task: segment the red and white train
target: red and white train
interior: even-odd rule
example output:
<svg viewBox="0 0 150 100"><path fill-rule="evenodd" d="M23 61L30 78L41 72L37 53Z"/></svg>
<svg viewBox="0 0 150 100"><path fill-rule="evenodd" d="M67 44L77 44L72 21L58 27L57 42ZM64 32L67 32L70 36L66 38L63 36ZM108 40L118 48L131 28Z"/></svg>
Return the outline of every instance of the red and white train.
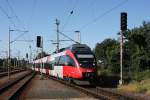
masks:
<svg viewBox="0 0 150 100"><path fill-rule="evenodd" d="M91 50L87 45L83 44L74 44L66 48L60 50L59 53L56 53L46 57L33 61L33 65L32 69L36 71L38 71L47 74L51 76L60 78L65 80L74 81L85 81L91 83L93 83L95 81L96 75L96 60L94 55ZM43 63L43 69L41 66Z"/></svg>

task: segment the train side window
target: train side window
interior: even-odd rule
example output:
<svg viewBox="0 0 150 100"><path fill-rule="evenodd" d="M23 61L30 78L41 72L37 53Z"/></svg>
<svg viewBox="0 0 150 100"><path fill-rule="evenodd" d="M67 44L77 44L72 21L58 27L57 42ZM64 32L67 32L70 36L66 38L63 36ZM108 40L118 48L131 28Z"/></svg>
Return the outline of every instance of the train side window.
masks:
<svg viewBox="0 0 150 100"><path fill-rule="evenodd" d="M60 57L56 57L55 60L54 65L58 65L58 64Z"/></svg>
<svg viewBox="0 0 150 100"><path fill-rule="evenodd" d="M66 57L65 55L65 65L72 66L76 66L75 62L74 61L71 57L67 55Z"/></svg>
<svg viewBox="0 0 150 100"><path fill-rule="evenodd" d="M50 68L50 64L48 63L44 63L44 68L49 69Z"/></svg>
<svg viewBox="0 0 150 100"><path fill-rule="evenodd" d="M54 70L55 62L56 61L52 61L51 64L51 69Z"/></svg>
<svg viewBox="0 0 150 100"><path fill-rule="evenodd" d="M36 66L35 62L33 65L34 69Z"/></svg>
<svg viewBox="0 0 150 100"><path fill-rule="evenodd" d="M35 67L38 68L38 63L37 64L36 62Z"/></svg>
<svg viewBox="0 0 150 100"><path fill-rule="evenodd" d="M32 64L33 68L35 68L35 63Z"/></svg>
<svg viewBox="0 0 150 100"><path fill-rule="evenodd" d="M42 67L45 69L46 67L46 62L45 64L44 62Z"/></svg>
<svg viewBox="0 0 150 100"><path fill-rule="evenodd" d="M59 60L58 66L59 65L61 66L65 65L65 56L61 56Z"/></svg>
<svg viewBox="0 0 150 100"><path fill-rule="evenodd" d="M48 69L51 69L51 64L47 62L48 66Z"/></svg>
<svg viewBox="0 0 150 100"><path fill-rule="evenodd" d="M38 68L41 68L41 63L38 63Z"/></svg>
<svg viewBox="0 0 150 100"><path fill-rule="evenodd" d="M34 68L36 68L36 63L34 63Z"/></svg>
<svg viewBox="0 0 150 100"><path fill-rule="evenodd" d="M39 63L37 63L36 66L37 69L39 67Z"/></svg>
<svg viewBox="0 0 150 100"><path fill-rule="evenodd" d="M50 64L49 65L49 69L51 70L54 70L54 66L55 62L54 60L46 63Z"/></svg>

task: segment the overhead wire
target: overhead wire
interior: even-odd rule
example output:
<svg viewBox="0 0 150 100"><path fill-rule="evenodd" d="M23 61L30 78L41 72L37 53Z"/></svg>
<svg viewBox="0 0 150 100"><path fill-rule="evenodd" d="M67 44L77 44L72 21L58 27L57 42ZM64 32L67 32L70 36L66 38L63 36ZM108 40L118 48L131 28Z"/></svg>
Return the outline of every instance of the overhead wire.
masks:
<svg viewBox="0 0 150 100"><path fill-rule="evenodd" d="M12 20L12 19L4 9L0 6L0 9L8 19L13 25L15 28L16 26L15 24Z"/></svg>
<svg viewBox="0 0 150 100"><path fill-rule="evenodd" d="M123 1L116 5L110 9L109 9L102 14L95 18L91 21L87 23L80 28L78 29L82 30L89 25L92 25L90 24L94 23L105 16L106 15L113 11L114 10L118 8L127 2L129 0L123 0Z"/></svg>
<svg viewBox="0 0 150 100"><path fill-rule="evenodd" d="M27 31L25 28L24 24L22 23L20 19L15 12L9 1L10 0L6 0L7 3L9 8L14 15L16 19L18 22L19 24L20 22L20 24L24 30L25 31ZM27 33L28 32L23 32L23 33L16 37L12 42L16 41Z"/></svg>
<svg viewBox="0 0 150 100"><path fill-rule="evenodd" d="M33 21L32 21L35 14L35 10L37 5L37 0L32 0L31 8L30 12L31 11L28 18L29 18L27 22L27 29L30 30L32 25L33 25ZM31 32L30 35L27 37L31 38L31 34L32 34Z"/></svg>
<svg viewBox="0 0 150 100"><path fill-rule="evenodd" d="M31 15L29 16L29 20L27 25L29 30L30 26L31 28L32 23L31 23L34 15L35 13L36 6L37 4L37 0L33 0L33 4L31 10Z"/></svg>
<svg viewBox="0 0 150 100"><path fill-rule="evenodd" d="M14 15L16 19L18 22L19 24L20 22L20 24L23 28L25 31L25 28L19 17L17 16L14 10L9 1L10 0L6 0L7 3L9 8Z"/></svg>
<svg viewBox="0 0 150 100"><path fill-rule="evenodd" d="M76 43L80 43L76 41L71 38L65 34L61 32L59 32L60 34L72 41Z"/></svg>
<svg viewBox="0 0 150 100"><path fill-rule="evenodd" d="M7 15L6 16L9 20L11 18L5 10L0 6L0 10L5 14L3 15Z"/></svg>
<svg viewBox="0 0 150 100"><path fill-rule="evenodd" d="M70 10L69 14L65 22L65 23L62 28L62 32L59 32L60 34L70 40L66 40L68 41L72 41L76 43L78 43L78 42L74 40L67 35L63 33L64 28L65 29L69 22L71 16L74 12L74 10L77 5L78 1L76 0L76 2L73 7L72 10ZM66 41L65 39L64 41Z"/></svg>
<svg viewBox="0 0 150 100"><path fill-rule="evenodd" d="M25 35L25 33L29 32L27 31L25 32L24 32L18 36L12 41L9 43L12 43L16 41L21 37L24 35Z"/></svg>

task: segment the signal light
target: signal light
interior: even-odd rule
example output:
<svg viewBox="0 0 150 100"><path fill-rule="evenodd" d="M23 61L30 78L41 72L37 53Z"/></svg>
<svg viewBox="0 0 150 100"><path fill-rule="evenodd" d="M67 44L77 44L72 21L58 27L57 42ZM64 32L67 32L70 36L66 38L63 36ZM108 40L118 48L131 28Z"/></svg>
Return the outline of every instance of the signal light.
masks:
<svg viewBox="0 0 150 100"><path fill-rule="evenodd" d="M121 30L123 31L127 30L127 13L126 12L122 12L121 15Z"/></svg>
<svg viewBox="0 0 150 100"><path fill-rule="evenodd" d="M28 58L28 53L26 53L26 58Z"/></svg>
<svg viewBox="0 0 150 100"><path fill-rule="evenodd" d="M37 46L36 44L37 47L41 47L41 36L37 36Z"/></svg>

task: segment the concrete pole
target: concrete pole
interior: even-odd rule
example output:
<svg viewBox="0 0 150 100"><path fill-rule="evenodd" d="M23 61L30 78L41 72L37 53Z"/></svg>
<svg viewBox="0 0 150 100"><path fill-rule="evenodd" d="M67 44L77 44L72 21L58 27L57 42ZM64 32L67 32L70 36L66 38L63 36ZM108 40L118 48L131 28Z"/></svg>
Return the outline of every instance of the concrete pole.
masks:
<svg viewBox="0 0 150 100"><path fill-rule="evenodd" d="M29 46L30 52L29 63L30 65L32 57L31 45Z"/></svg>
<svg viewBox="0 0 150 100"><path fill-rule="evenodd" d="M44 58L43 57L43 37L41 37L41 58ZM44 65L43 67L43 60L41 59L41 79L43 79L43 73L42 73Z"/></svg>
<svg viewBox="0 0 150 100"><path fill-rule="evenodd" d="M20 51L18 51L18 69L20 66Z"/></svg>
<svg viewBox="0 0 150 100"><path fill-rule="evenodd" d="M10 79L10 65L11 61L10 56L10 31L11 31L9 26L9 31L8 40L9 38L8 43L8 79Z"/></svg>
<svg viewBox="0 0 150 100"><path fill-rule="evenodd" d="M57 31L57 48L56 52L60 51L59 50L59 25L60 23L58 19L56 19Z"/></svg>
<svg viewBox="0 0 150 100"><path fill-rule="evenodd" d="M120 42L120 79L119 84L122 85L123 83L123 82L122 75L123 77L122 73L123 61L123 31L121 31Z"/></svg>

